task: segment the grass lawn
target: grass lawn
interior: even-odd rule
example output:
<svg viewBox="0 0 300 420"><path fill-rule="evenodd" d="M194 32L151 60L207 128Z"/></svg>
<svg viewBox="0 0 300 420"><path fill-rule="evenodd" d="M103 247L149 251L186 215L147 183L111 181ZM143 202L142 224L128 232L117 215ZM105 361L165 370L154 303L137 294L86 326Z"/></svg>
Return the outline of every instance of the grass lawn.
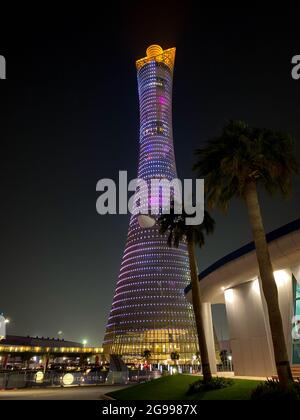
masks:
<svg viewBox="0 0 300 420"><path fill-rule="evenodd" d="M251 392L261 381L235 379L233 385L228 388L201 393L190 396L185 396L190 384L198 380L200 378L188 375L177 375L175 376L168 376L157 379L147 383L141 384L118 391L107 394L119 400L247 400L250 398Z"/></svg>

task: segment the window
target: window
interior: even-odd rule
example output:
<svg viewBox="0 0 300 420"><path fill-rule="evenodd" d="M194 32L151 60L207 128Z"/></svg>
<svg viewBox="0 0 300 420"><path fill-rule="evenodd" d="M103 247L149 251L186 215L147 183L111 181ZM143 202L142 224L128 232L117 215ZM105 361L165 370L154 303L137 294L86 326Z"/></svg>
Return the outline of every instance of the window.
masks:
<svg viewBox="0 0 300 420"><path fill-rule="evenodd" d="M300 299L300 285L296 280L296 299Z"/></svg>
<svg viewBox="0 0 300 420"><path fill-rule="evenodd" d="M300 316L300 285L295 278L296 277L293 277L294 283L294 287L295 305L294 317ZM293 364L300 364L300 340L294 340L293 345ZM299 327L300 329L300 324Z"/></svg>

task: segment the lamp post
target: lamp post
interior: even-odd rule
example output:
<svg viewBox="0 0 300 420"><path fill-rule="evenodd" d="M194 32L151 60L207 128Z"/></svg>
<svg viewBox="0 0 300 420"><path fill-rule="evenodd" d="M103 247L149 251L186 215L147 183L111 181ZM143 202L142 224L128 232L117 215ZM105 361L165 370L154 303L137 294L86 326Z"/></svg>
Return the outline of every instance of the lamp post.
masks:
<svg viewBox="0 0 300 420"><path fill-rule="evenodd" d="M229 363L230 371L232 371L232 357L230 354L228 357Z"/></svg>
<svg viewBox="0 0 300 420"><path fill-rule="evenodd" d="M6 337L7 333L7 326L10 322L10 320L11 319L5 318L4 323L4 333L5 337L4 338ZM1 332L0 334L1 336Z"/></svg>
<svg viewBox="0 0 300 420"><path fill-rule="evenodd" d="M3 313L0 313L0 341L6 338L6 325L10 322L8 321L10 320L5 318Z"/></svg>
<svg viewBox="0 0 300 420"><path fill-rule="evenodd" d="M197 358L196 354L195 356L194 354L192 357L192 373L195 373L195 370L194 365Z"/></svg>
<svg viewBox="0 0 300 420"><path fill-rule="evenodd" d="M83 368L85 366L86 362L85 356L83 353L81 356L81 367ZM85 339L82 340L83 348L85 349L86 346L88 341Z"/></svg>

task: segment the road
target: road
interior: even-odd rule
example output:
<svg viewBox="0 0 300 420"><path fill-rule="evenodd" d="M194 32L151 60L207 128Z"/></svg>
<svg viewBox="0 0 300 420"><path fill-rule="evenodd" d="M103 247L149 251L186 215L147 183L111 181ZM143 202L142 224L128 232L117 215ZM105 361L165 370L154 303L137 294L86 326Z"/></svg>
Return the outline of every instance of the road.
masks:
<svg viewBox="0 0 300 420"><path fill-rule="evenodd" d="M118 390L124 388L124 386L117 386L104 385L100 386L72 387L46 388L26 389L10 390L0 391L0 400L101 400L105 399L104 394Z"/></svg>

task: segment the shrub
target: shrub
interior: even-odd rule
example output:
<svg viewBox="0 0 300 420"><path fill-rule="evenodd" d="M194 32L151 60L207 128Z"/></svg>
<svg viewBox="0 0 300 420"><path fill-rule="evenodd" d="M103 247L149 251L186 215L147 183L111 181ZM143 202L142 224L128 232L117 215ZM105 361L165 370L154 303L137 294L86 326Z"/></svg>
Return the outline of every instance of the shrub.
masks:
<svg viewBox="0 0 300 420"><path fill-rule="evenodd" d="M264 383L259 385L258 387L253 390L251 396L251 400L262 400L269 401L273 400L292 401L300 400L300 384L299 380L295 381L293 384L286 388L281 385L278 380L269 380Z"/></svg>
<svg viewBox="0 0 300 420"><path fill-rule="evenodd" d="M228 387L233 385L234 382L230 379L223 378L219 377L215 377L217 378L212 378L212 380L208 382L205 382L202 380L197 381L191 384L186 394L189 395L194 395L192 394L203 392L216 390Z"/></svg>
<svg viewBox="0 0 300 420"><path fill-rule="evenodd" d="M169 376L170 376L170 374L167 370L163 370L162 373L162 377Z"/></svg>

